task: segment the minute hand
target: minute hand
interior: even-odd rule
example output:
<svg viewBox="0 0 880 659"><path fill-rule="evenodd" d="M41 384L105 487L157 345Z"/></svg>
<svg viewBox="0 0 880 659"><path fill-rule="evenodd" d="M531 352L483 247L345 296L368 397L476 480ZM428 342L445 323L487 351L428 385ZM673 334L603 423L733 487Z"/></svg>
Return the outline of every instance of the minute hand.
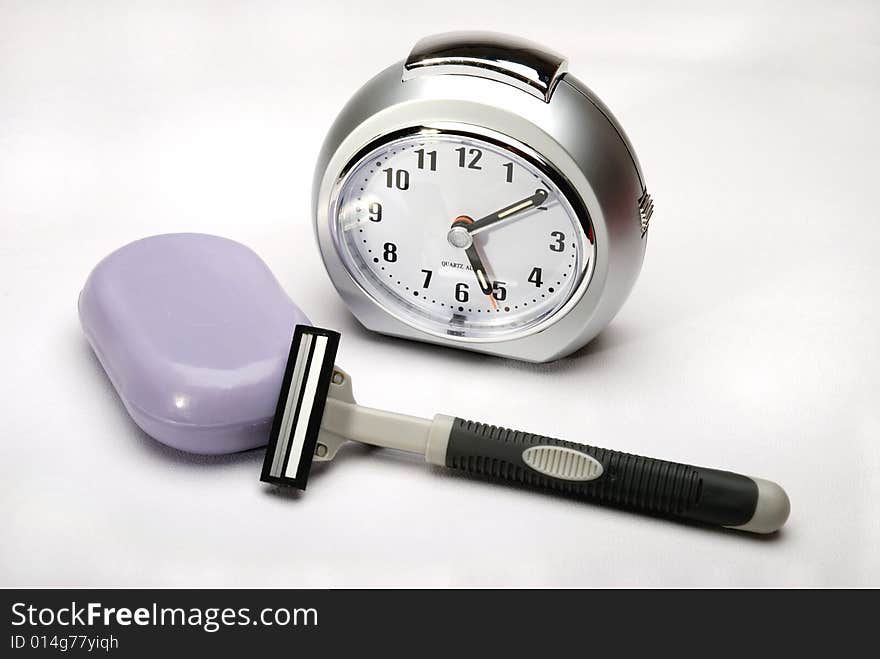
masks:
<svg viewBox="0 0 880 659"><path fill-rule="evenodd" d="M545 202L548 196L547 190L538 189L534 194L524 199L518 201L478 220L467 226L468 233L472 235L476 234L497 223L519 214L528 209L539 206Z"/></svg>

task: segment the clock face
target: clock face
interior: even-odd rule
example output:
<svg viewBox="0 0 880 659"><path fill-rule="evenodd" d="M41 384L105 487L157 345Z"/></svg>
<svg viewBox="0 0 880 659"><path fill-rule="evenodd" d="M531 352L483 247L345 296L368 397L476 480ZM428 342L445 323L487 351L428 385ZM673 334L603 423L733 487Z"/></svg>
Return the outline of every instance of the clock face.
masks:
<svg viewBox="0 0 880 659"><path fill-rule="evenodd" d="M331 196L331 231L335 246L351 276L367 294L390 313L411 326L442 336L490 340L509 339L545 327L587 283L594 265L596 251L593 230L580 202L581 216L559 186L569 187L548 167L519 149L472 135L426 130L383 142L349 164Z"/></svg>

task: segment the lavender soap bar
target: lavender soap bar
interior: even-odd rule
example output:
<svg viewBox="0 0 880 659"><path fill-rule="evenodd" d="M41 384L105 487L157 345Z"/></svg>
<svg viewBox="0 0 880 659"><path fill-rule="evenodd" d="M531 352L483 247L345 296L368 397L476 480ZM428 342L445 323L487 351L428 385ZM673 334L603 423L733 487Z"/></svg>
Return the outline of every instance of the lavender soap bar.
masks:
<svg viewBox="0 0 880 659"><path fill-rule="evenodd" d="M199 454L225 454L266 445L295 324L308 324L308 319L289 298L264 262L251 249L228 239L202 234L167 234L136 241L108 255L91 272L79 297L79 314L84 333L131 417L145 432L161 442L178 449Z"/></svg>

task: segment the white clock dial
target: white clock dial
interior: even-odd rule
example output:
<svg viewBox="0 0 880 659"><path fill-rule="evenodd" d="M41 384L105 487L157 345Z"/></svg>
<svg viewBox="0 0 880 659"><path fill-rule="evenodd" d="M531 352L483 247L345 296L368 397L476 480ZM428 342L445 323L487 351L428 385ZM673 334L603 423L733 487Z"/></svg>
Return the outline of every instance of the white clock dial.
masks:
<svg viewBox="0 0 880 659"><path fill-rule="evenodd" d="M469 135L427 130L384 142L351 164L337 185L331 201L331 228L337 250L352 277L372 298L405 323L439 335L495 340L540 329L566 305L592 271L595 254L594 236L584 210L578 215L547 167L511 147Z"/></svg>

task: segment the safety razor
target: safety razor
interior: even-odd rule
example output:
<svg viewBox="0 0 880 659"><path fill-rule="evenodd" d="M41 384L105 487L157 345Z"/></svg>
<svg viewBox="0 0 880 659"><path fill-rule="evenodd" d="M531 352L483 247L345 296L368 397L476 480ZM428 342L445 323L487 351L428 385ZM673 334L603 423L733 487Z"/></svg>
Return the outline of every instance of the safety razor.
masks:
<svg viewBox="0 0 880 659"><path fill-rule="evenodd" d="M331 461L345 442L352 441L424 455L427 462L497 481L502 481L626 510L687 522L724 527L764 534L778 531L788 518L790 506L786 492L775 482L726 471L687 465L586 445L440 414L430 420L356 405L349 375L334 364L340 337L339 333L299 324L295 330L260 480L305 490L313 461Z"/></svg>

